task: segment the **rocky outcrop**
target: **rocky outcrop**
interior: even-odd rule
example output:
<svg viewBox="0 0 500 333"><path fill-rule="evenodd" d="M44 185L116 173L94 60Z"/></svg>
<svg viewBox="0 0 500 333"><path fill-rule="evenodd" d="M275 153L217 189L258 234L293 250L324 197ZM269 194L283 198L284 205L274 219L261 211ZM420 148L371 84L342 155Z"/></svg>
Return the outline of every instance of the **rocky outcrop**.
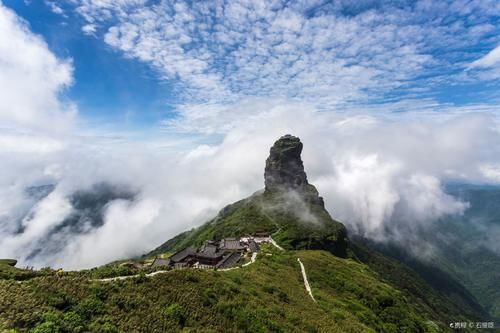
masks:
<svg viewBox="0 0 500 333"><path fill-rule="evenodd" d="M280 190L285 189L301 189L308 184L307 178L301 158L301 154L303 147L303 145L299 138L287 134L276 141L270 150L270 154L266 161L265 174L265 187L266 191Z"/></svg>
<svg viewBox="0 0 500 333"><path fill-rule="evenodd" d="M265 190L267 193L280 191L285 192L290 191L294 191L300 194L306 201L319 204L324 207L323 198L319 197L318 192L314 186L308 183L307 176L305 172L303 163L301 156L303 145L299 138L288 134L278 139L270 149L270 154L266 161L265 171L264 175L265 181Z"/></svg>

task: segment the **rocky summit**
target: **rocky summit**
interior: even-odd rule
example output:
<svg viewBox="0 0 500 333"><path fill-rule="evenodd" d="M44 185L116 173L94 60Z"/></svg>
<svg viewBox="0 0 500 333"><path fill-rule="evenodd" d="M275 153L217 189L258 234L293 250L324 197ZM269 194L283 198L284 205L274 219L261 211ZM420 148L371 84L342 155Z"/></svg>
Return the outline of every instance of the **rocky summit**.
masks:
<svg viewBox="0 0 500 333"><path fill-rule="evenodd" d="M298 194L304 201L319 205L324 207L324 203L323 198L319 196L317 189L312 185L308 183L307 177L301 156L303 145L299 138L288 134L278 139L270 149L270 154L266 161L264 177L265 181L265 192L270 193L277 192L288 193L292 191Z"/></svg>
<svg viewBox="0 0 500 333"><path fill-rule="evenodd" d="M290 190L288 189L300 190L304 188L308 183L301 156L303 145L299 138L291 135L287 134L276 141L270 150L270 154L266 161L265 174L265 187L266 191L283 190Z"/></svg>

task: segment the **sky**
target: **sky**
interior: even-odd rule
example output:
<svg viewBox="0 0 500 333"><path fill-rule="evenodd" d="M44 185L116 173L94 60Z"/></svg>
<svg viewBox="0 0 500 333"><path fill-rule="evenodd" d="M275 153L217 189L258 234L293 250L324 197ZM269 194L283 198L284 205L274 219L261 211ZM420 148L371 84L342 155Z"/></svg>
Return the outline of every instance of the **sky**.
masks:
<svg viewBox="0 0 500 333"><path fill-rule="evenodd" d="M445 215L462 213L468 205L444 194L442 184L451 181L499 184L500 178L500 137L498 118L500 111L500 3L496 1L238 1L84 0L0 0L0 157L3 163L0 183L0 256L12 256L27 264L82 268L146 252L177 233L206 221L222 207L263 187L263 163L273 142L286 132L299 136L304 143L304 162L310 181L317 186L333 216L347 224L350 230L382 241L390 237L406 240L413 227L426 225ZM117 200L107 207L104 226L81 235L60 234L60 239L69 240L58 255L29 259L28 252L73 211L68 195L103 181L135 188L138 194L132 202ZM57 183L55 191L35 205L22 193L27 186Z"/></svg>
<svg viewBox="0 0 500 333"><path fill-rule="evenodd" d="M214 123L207 127L197 124L200 120L212 121L217 109L250 98L285 98L309 102L326 111L358 112L365 109L389 112L423 111L442 112L454 108L498 110L499 92L499 5L497 1L336 1L239 1L187 2L132 0L109 1L103 0L34 1L4 0L5 7L13 10L28 25L28 29L42 38L51 52L62 61L71 61L72 84L59 93L77 105L79 114L85 121L115 128L142 131L165 127L172 131L193 130L203 132L221 132L223 124ZM201 106L210 111L202 112L195 111Z"/></svg>

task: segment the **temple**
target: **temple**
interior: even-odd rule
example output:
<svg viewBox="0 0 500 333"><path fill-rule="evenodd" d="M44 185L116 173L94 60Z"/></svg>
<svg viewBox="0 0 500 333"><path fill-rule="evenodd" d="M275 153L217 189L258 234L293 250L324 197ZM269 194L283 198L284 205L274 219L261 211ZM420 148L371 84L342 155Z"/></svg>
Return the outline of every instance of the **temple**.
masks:
<svg viewBox="0 0 500 333"><path fill-rule="evenodd" d="M260 249L259 243L269 242L272 239L268 233L261 232L253 236L249 236L237 238L225 238L218 241L208 240L200 248L190 247L185 248L175 253L168 258L155 258L150 267L165 266L171 268L185 268L189 267L211 269L222 269L236 266L245 255L258 252Z"/></svg>

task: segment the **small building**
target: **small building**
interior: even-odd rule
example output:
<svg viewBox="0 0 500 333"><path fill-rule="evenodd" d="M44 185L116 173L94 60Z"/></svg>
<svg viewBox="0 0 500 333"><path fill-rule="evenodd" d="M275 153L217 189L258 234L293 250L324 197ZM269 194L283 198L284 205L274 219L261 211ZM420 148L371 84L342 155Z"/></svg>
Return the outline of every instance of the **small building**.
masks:
<svg viewBox="0 0 500 333"><path fill-rule="evenodd" d="M220 245L219 246L220 250L225 251L241 251L245 250L245 246L241 243L239 238L225 238L220 241Z"/></svg>
<svg viewBox="0 0 500 333"><path fill-rule="evenodd" d="M208 241L202 246L198 250L194 247L189 247L177 252L167 259L155 258L151 267L166 266L177 268L191 267L200 268L227 268L235 265L246 251L253 253L260 250L258 243L269 241L269 233L257 233L262 238L254 238L250 236L241 238L225 238L220 241Z"/></svg>
<svg viewBox="0 0 500 333"><path fill-rule="evenodd" d="M214 266L222 259L223 255L223 251L220 251L218 246L216 242L212 241L207 241L200 249L195 255L196 260L199 265L205 265Z"/></svg>
<svg viewBox="0 0 500 333"><path fill-rule="evenodd" d="M260 250L260 247L255 240L251 239L248 242L248 251L252 253L257 252Z"/></svg>
<svg viewBox="0 0 500 333"><path fill-rule="evenodd" d="M222 260L223 256L223 252L219 251L218 251L214 253L197 253L196 256L196 261L201 265L205 265L214 266Z"/></svg>
<svg viewBox="0 0 500 333"><path fill-rule="evenodd" d="M253 239L256 243L269 242L271 238L271 236L269 232L256 232Z"/></svg>
<svg viewBox="0 0 500 333"><path fill-rule="evenodd" d="M183 265L179 265L181 264L192 264L196 254L196 248L192 247L189 247L184 249L177 252L167 259L163 259L169 261L168 265L172 267L174 267L178 268Z"/></svg>
<svg viewBox="0 0 500 333"><path fill-rule="evenodd" d="M151 265L151 267L169 266L170 266L171 262L170 258L166 259L159 258L155 258Z"/></svg>
<svg viewBox="0 0 500 333"><path fill-rule="evenodd" d="M233 252L231 253L226 255L216 266L216 268L220 269L223 268L228 268L233 266L237 264L237 263L241 257L241 253L239 252Z"/></svg>

